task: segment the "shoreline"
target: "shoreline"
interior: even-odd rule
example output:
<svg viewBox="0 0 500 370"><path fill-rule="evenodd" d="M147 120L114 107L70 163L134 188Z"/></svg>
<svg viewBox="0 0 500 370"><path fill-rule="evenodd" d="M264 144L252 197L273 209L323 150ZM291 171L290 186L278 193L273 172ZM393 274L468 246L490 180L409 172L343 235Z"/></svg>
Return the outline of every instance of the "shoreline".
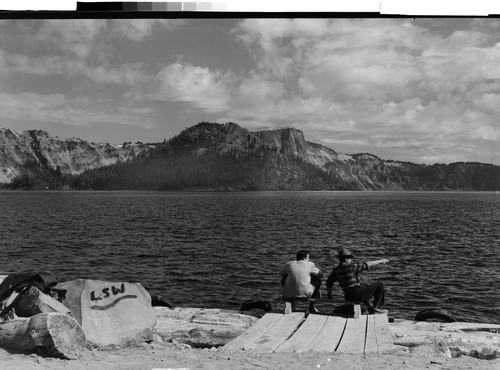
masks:
<svg viewBox="0 0 500 370"><path fill-rule="evenodd" d="M172 308L154 307L157 320L154 330L154 339L149 343L137 343L126 346L109 346L105 348L89 348L81 358L76 360L66 360L42 357L35 354L20 354L0 348L0 359L3 369L123 369L286 369L322 368L377 369L485 369L500 368L500 324L454 322L450 323L415 321L396 319L389 326L393 336L394 350L388 354L314 353L267 353L247 351L231 352L224 350L223 345L239 335L256 322L263 312L259 310L242 312L233 310L184 307Z"/></svg>

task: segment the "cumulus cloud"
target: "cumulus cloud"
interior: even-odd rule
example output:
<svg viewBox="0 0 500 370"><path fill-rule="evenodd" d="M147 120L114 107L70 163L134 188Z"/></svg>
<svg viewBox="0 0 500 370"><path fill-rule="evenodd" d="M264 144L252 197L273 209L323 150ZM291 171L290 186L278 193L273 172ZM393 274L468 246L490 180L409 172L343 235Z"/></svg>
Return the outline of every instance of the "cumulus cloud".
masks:
<svg viewBox="0 0 500 370"><path fill-rule="evenodd" d="M114 20L96 19L62 20L49 19L47 20L25 20L21 22L7 21L0 22L6 35L17 41L18 49L30 53L14 53L0 48L0 66L4 67L0 73L9 71L15 73L32 74L40 76L58 75L69 77L85 76L94 82L109 83L135 84L147 77L140 63L130 64L117 64L113 60L115 51L112 46L115 39L124 39L136 41L141 41L150 36L155 28L162 29L170 29L182 26L185 20L141 19L118 19Z"/></svg>
<svg viewBox="0 0 500 370"><path fill-rule="evenodd" d="M161 89L157 97L161 99L189 102L210 112L216 112L225 110L229 108L228 103L230 99L232 82L234 78L230 73L225 73L218 71L212 71L205 67L201 67L189 65L183 65L179 63L175 63L162 68L157 77L161 84Z"/></svg>
<svg viewBox="0 0 500 370"><path fill-rule="evenodd" d="M500 48L497 40L498 22L473 22L471 27L446 34L418 26L418 22L403 20L359 20L345 19L323 20L252 20L241 21L234 31L256 61L256 72L272 80L283 81L285 90L292 89L304 101L319 98L322 104L309 114L309 122L314 121L317 131L352 133L334 140L350 146L363 140L355 139L355 132L363 131L367 134L391 133L391 137L377 142L377 146L393 147L434 145L435 150L446 150L452 147L451 143L473 138L485 140L499 140L499 131L495 116L498 112L500 88ZM275 119L299 119L299 108L279 112ZM293 101L283 95L277 106L285 106ZM298 105L306 111L308 106ZM333 143L324 139L323 144ZM334 109L324 109L330 105Z"/></svg>
<svg viewBox="0 0 500 370"><path fill-rule="evenodd" d="M156 32L168 32L189 25L190 21L137 19L129 20L59 20L11 22L10 34L31 34L34 38L24 41L23 48L35 51L26 55L4 36L4 45L10 45L15 52L0 48L0 79L8 82L11 75L34 76L63 76L67 81L85 78L86 85L119 85L125 99L146 99L167 102L182 102L189 110L238 122L250 128L277 125L290 125L306 131L309 138L326 144L339 145L345 152L379 150L384 154L391 149L404 154L403 148L415 148L421 161L426 161L442 154L442 158L453 158L452 152L461 147L478 151L489 146L480 144L500 139L500 129L495 117L500 113L500 46L497 35L500 30L500 21L486 19L439 22L431 20L382 19L248 19L237 22L231 32L233 46L246 51L249 58L243 66L233 65L231 51L223 64L218 56L204 57L200 45L185 45L185 55L176 48L177 62L173 63L168 49L163 60L128 63L119 61L113 48L128 42L131 48L136 47L149 37L153 40Z"/></svg>

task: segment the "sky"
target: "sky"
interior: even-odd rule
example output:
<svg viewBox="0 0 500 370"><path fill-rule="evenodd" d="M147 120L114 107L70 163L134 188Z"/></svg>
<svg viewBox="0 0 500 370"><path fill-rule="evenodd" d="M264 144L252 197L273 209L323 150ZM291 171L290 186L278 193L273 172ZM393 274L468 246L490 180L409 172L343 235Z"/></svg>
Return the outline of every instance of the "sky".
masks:
<svg viewBox="0 0 500 370"><path fill-rule="evenodd" d="M500 19L496 18L303 18L142 19L0 19L0 126L20 132L31 129L43 129L53 136L119 144L125 142L160 142L201 121L234 122L247 129L294 127L302 131L307 141L321 144L341 153L373 153L381 158L427 164L466 161L500 164Z"/></svg>

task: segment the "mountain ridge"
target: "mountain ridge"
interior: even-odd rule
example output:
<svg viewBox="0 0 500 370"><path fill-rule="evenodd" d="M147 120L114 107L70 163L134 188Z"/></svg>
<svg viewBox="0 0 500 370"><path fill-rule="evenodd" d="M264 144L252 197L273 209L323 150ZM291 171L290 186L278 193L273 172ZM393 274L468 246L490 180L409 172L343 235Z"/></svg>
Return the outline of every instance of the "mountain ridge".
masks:
<svg viewBox="0 0 500 370"><path fill-rule="evenodd" d="M144 144L130 145L114 145L107 143L95 143L76 138L63 139L57 136L52 136L43 130L27 130L20 132L0 127L0 183L8 183L13 181L15 177L21 175L26 168L39 166L53 172L59 171L66 174L77 174L92 168L110 165L130 159L148 148Z"/></svg>
<svg viewBox="0 0 500 370"><path fill-rule="evenodd" d="M232 122L222 124L210 122L201 122L185 129L177 135L158 143L113 145L105 143L92 143L79 139L64 139L52 137L42 130L30 130L19 133L0 128L0 182L9 183L15 188L148 189L247 190L496 190L500 188L500 166L475 162L426 165L382 159L370 153L343 154L317 143L307 142L302 131L291 127L280 128L275 130L250 131Z"/></svg>

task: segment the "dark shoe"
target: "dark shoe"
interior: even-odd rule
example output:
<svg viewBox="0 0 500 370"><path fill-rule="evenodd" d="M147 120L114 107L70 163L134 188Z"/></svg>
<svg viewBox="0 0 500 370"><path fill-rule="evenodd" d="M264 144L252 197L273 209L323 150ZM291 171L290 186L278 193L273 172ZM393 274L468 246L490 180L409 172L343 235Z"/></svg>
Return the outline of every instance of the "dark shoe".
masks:
<svg viewBox="0 0 500 370"><path fill-rule="evenodd" d="M319 310L317 308L313 307L309 307L309 313L319 313Z"/></svg>
<svg viewBox="0 0 500 370"><path fill-rule="evenodd" d="M370 308L369 311L370 314L379 314L388 313L388 310L376 308Z"/></svg>

